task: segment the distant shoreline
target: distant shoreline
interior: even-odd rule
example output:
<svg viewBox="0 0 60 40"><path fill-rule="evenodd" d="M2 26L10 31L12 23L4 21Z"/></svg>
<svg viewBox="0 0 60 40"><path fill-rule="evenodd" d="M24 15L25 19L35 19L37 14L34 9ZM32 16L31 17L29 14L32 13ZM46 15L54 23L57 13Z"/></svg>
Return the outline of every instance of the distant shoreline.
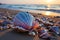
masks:
<svg viewBox="0 0 60 40"><path fill-rule="evenodd" d="M20 10L16 10L16 9L7 9L7 8L0 8L0 12L7 13L8 12L9 14L14 15L14 14L17 14L18 12L24 11L24 12L34 13L35 14L41 13L47 11L47 10L43 10L43 11L42 10L41 11L40 10L26 10L26 9L20 9ZM55 10L53 10L54 12ZM58 12L59 15L60 15ZM48 11L50 11L48 10ZM51 12L52 12L52 11ZM59 11L60 12L60 11Z"/></svg>

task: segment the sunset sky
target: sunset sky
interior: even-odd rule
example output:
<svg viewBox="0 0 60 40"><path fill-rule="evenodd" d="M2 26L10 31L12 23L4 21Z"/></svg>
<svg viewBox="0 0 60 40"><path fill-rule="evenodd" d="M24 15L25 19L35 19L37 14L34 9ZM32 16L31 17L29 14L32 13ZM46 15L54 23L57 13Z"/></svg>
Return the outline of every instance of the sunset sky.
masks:
<svg viewBox="0 0 60 40"><path fill-rule="evenodd" d="M60 4L60 0L0 0L0 3L12 4Z"/></svg>

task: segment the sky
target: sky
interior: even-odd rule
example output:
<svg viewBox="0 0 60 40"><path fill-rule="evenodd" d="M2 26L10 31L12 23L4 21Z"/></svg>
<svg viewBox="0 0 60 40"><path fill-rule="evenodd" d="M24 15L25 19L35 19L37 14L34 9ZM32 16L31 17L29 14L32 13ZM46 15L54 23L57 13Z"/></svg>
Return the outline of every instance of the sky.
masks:
<svg viewBox="0 0 60 40"><path fill-rule="evenodd" d="M60 4L60 0L0 0L0 3L12 4Z"/></svg>

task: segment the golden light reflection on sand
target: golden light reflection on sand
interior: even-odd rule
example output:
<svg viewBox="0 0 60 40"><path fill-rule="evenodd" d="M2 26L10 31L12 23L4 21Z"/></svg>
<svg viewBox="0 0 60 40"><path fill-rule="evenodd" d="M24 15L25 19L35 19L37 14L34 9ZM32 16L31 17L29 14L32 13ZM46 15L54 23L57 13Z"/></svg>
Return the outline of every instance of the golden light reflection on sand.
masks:
<svg viewBox="0 0 60 40"><path fill-rule="evenodd" d="M47 11L46 12L42 12L43 15L52 16L60 16L60 14L58 13Z"/></svg>
<svg viewBox="0 0 60 40"><path fill-rule="evenodd" d="M47 15L51 15L51 13L52 12L48 11L44 14Z"/></svg>

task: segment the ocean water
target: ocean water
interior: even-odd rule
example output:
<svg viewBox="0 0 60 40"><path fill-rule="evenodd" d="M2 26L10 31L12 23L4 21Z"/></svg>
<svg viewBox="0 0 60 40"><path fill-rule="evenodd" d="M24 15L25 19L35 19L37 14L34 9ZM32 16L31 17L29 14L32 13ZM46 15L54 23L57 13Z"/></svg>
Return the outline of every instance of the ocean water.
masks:
<svg viewBox="0 0 60 40"><path fill-rule="evenodd" d="M20 4L22 5L0 5L0 8L10 8L21 9L44 9L49 8L45 5L26 5Z"/></svg>
<svg viewBox="0 0 60 40"><path fill-rule="evenodd" d="M47 5L43 5L31 4L28 5L24 4L16 5L6 4L2 4L4 5L0 5L0 8L4 8L17 10L26 10L24 11L30 10L28 11L33 10L37 10L37 12L41 10L42 9L46 11L48 11L60 13L60 5L51 5L50 9ZM49 8L49 10L45 10L48 9Z"/></svg>

